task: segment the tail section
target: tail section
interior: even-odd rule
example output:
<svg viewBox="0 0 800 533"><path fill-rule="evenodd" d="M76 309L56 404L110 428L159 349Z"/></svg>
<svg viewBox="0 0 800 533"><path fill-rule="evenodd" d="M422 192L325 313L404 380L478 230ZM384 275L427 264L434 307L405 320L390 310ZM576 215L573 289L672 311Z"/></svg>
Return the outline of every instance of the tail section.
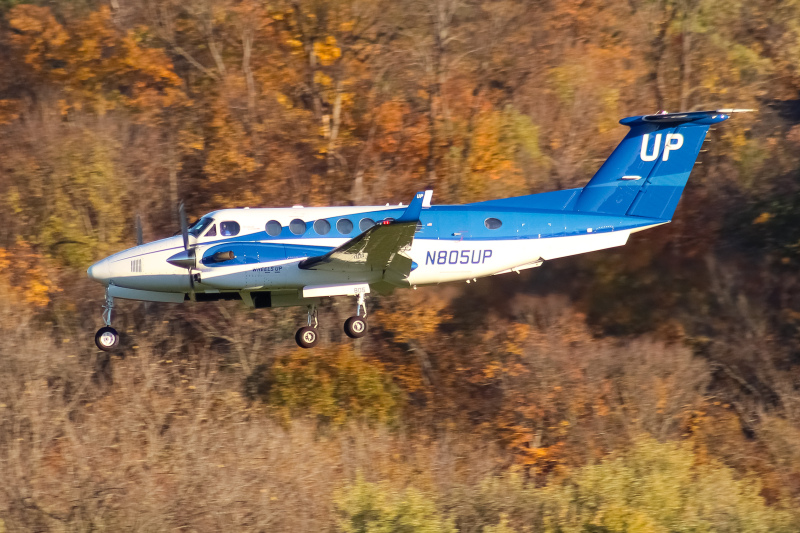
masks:
<svg viewBox="0 0 800 533"><path fill-rule="evenodd" d="M574 209L580 212L635 216L667 220L671 219L698 155L710 125L726 120L729 116L726 112L739 110L724 110L637 116L623 119L619 122L630 127L630 131L581 192Z"/></svg>

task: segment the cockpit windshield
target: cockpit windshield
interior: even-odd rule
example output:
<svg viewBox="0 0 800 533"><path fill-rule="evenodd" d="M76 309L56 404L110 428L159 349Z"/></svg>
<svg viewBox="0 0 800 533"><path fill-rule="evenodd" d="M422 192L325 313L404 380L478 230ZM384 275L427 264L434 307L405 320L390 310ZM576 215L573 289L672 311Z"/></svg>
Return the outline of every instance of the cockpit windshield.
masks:
<svg viewBox="0 0 800 533"><path fill-rule="evenodd" d="M194 237L198 237L213 221L213 219L209 217L204 217L196 222L189 228L188 233Z"/></svg>

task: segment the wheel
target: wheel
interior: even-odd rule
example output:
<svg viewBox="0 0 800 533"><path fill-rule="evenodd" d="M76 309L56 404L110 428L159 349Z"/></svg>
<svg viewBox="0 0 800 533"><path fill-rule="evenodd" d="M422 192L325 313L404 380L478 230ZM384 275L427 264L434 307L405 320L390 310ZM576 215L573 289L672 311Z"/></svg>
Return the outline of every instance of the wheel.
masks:
<svg viewBox="0 0 800 533"><path fill-rule="evenodd" d="M105 326L98 330L95 336L95 341L98 348L104 351L112 351L119 345L119 334L115 329L109 326Z"/></svg>
<svg viewBox="0 0 800 533"><path fill-rule="evenodd" d="M310 348L316 345L318 341L318 333L316 329L309 326L299 328L295 336L296 341L299 346L303 348Z"/></svg>
<svg viewBox="0 0 800 533"><path fill-rule="evenodd" d="M367 328L367 321L358 316L352 316L345 321L344 328L345 333L351 338L361 338L366 334Z"/></svg>

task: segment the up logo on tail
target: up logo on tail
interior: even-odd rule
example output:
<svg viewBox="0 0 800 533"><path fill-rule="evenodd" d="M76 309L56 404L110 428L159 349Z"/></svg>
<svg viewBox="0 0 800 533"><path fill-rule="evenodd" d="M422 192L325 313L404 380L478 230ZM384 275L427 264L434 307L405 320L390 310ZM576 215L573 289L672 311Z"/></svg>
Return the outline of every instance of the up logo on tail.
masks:
<svg viewBox="0 0 800 533"><path fill-rule="evenodd" d="M655 161L661 154L661 146L662 134L660 133L655 135L652 152L648 154L648 147L650 134L644 134L642 137L642 143L640 153L641 160L647 162ZM667 133L663 148L663 161L667 161L669 157L669 153L682 147L684 140L683 135L678 133Z"/></svg>

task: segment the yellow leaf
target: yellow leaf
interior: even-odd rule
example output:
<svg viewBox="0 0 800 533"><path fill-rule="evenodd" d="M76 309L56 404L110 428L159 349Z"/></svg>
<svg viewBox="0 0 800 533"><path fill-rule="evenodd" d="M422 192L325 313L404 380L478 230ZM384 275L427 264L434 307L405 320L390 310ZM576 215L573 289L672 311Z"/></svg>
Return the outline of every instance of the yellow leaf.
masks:
<svg viewBox="0 0 800 533"><path fill-rule="evenodd" d="M762 224L768 222L773 216L773 215L767 212L762 212L753 222L753 224Z"/></svg>

